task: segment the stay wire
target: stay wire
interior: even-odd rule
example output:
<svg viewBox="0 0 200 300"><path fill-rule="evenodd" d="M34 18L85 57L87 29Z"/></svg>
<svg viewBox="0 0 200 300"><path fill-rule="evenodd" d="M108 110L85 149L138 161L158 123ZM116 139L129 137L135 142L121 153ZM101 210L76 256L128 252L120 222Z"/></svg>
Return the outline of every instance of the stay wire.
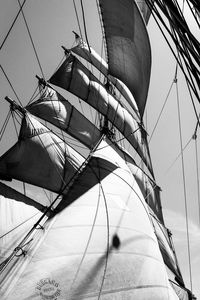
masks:
<svg viewBox="0 0 200 300"><path fill-rule="evenodd" d="M2 127L0 131L0 142L2 138L6 129L8 123L11 115L11 111L9 110L5 120Z"/></svg>
<svg viewBox="0 0 200 300"><path fill-rule="evenodd" d="M39 58L38 53L37 53L35 45L32 37L31 34L27 21L25 17L24 10L23 12L22 6L20 2L20 0L18 0L18 3L21 10L22 14L25 24L26 28L28 32L29 37L34 51L36 57L40 70L43 77L44 78L45 78L44 74Z"/></svg>
<svg viewBox="0 0 200 300"><path fill-rule="evenodd" d="M81 28L79 19L77 10L75 0L73 0L73 3L75 12L78 25L81 38L82 37L83 37Z"/></svg>
<svg viewBox="0 0 200 300"><path fill-rule="evenodd" d="M189 233L188 214L187 200L186 191L186 184L185 169L183 153L183 142L182 135L181 122L180 109L180 105L179 96L178 85L176 81L176 87L177 101L178 115L179 133L180 140L181 154L182 172L183 181L184 197L185 214L186 220L186 226L187 244L188 255L189 271L189 276L191 293L193 289L192 284L192 272L191 262L190 243Z"/></svg>
<svg viewBox="0 0 200 300"><path fill-rule="evenodd" d="M19 15L22 10L22 9L26 2L26 0L24 0L15 18L13 21L13 22L4 39L0 47L0 51L2 49L11 31L14 26L14 25L17 20Z"/></svg>
<svg viewBox="0 0 200 300"><path fill-rule="evenodd" d="M196 172L197 188L197 194L198 206L198 210L199 226L200 224L200 187L199 172L199 166L198 151L197 138L196 134L194 137L195 145L195 152L196 168Z"/></svg>
<svg viewBox="0 0 200 300"><path fill-rule="evenodd" d="M155 124L149 139L149 144L151 140L156 129L162 114L168 99L172 89L174 82L174 78L173 80L170 87L165 100L162 107L157 119L156 123Z"/></svg>
<svg viewBox="0 0 200 300"><path fill-rule="evenodd" d="M17 99L22 107L23 107L23 106L14 88L5 71L3 67L2 66L1 64L0 67L2 71L10 86Z"/></svg>

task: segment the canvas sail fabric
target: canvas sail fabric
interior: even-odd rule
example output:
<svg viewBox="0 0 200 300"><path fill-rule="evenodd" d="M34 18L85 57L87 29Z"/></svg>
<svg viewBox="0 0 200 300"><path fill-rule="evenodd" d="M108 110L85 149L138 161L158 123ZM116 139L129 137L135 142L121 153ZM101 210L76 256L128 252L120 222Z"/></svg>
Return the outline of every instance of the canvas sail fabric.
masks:
<svg viewBox="0 0 200 300"><path fill-rule="evenodd" d="M76 39L77 41L77 45L69 50L75 54L81 57L90 63L94 66L112 83L114 87L118 89L118 90L121 94L126 100L129 104L133 110L134 114L134 118L138 121L140 121L140 117L137 105L133 96L130 91L125 84L118 79L113 77L114 76L109 75L108 70L108 65L104 59L90 46L90 48L80 37Z"/></svg>
<svg viewBox="0 0 200 300"><path fill-rule="evenodd" d="M84 158L57 136L30 114L27 113L23 119L18 142L0 158L0 174L3 179L4 176L12 178L41 187L57 193L64 192L64 188L77 171L84 161Z"/></svg>
<svg viewBox="0 0 200 300"><path fill-rule="evenodd" d="M41 212L32 206L26 204L22 202L15 200L17 193L13 193L12 198L8 198L1 195L0 198L0 270L1 268L1 263L11 254L13 250L30 228L36 223L37 219L41 216ZM11 197L11 192L10 195Z"/></svg>
<svg viewBox="0 0 200 300"><path fill-rule="evenodd" d="M144 112L149 85L151 66L151 52L149 40L145 24L143 20L138 7L134 0L123 0L117 1L113 0L109 1L104 0L100 0L99 3L105 35L107 50L109 70L109 74L121 80L129 89L133 95L138 107L141 116L142 118Z"/></svg>
<svg viewBox="0 0 200 300"><path fill-rule="evenodd" d="M128 167L135 179L139 187L146 202L151 209L163 225L164 225L164 220L162 210L160 194L160 190L159 185L158 187L155 181L154 181L138 166L133 158L128 151L121 146L115 144L118 150L118 154L122 157Z"/></svg>
<svg viewBox="0 0 200 300"><path fill-rule="evenodd" d="M123 108L119 102L110 94L106 90L99 81L77 58L72 55L69 55L57 71L53 75L50 79L49 82L62 88L70 92L79 97L92 106L99 112L108 118L108 119L125 137L135 149L149 169L151 173L152 171L151 162L148 154L147 147L145 140L145 133L138 123L134 119L128 112L127 110Z"/></svg>
<svg viewBox="0 0 200 300"><path fill-rule="evenodd" d="M146 175L142 169L141 169L135 164L127 158L127 163L140 188L145 199L148 204L162 223L163 224L164 224L164 220L162 210L160 195L160 188Z"/></svg>
<svg viewBox="0 0 200 300"><path fill-rule="evenodd" d="M163 258L164 261L166 265L179 280L184 285L182 277L178 266L176 257L173 251L173 250L168 234L167 229L163 226L152 212L150 212L151 216L152 216L152 220L155 231L158 241L159 245Z"/></svg>
<svg viewBox="0 0 200 300"><path fill-rule="evenodd" d="M99 130L71 104L64 97L54 90L48 85L41 90L42 95L39 99L26 107L29 112L38 117L51 123L69 134L91 149L92 149L100 138L101 134Z"/></svg>
<svg viewBox="0 0 200 300"><path fill-rule="evenodd" d="M1 300L7 297L11 300L36 299L56 297L61 300L68 299L72 300L83 299L98 299L100 295L102 300L115 299L174 299L178 299L168 280L163 262L150 221L145 202L134 178L124 162L112 147L106 150L109 155L107 159L107 169L111 171L102 180L101 175L101 156L104 156L102 168L106 169L106 155L102 150L105 145L104 141L95 154L94 160L98 160L96 167L92 170L97 183L76 199L75 195L80 186L84 186L88 166L80 174L73 187L63 199L65 203L73 197L74 202L64 208L55 216L47 222L45 231L40 231L40 237L35 239L31 245L27 246L27 257L20 257L21 269L10 285L8 285L10 273L1 285ZM117 166L113 172L111 165L117 159ZM110 153L113 159L110 163Z"/></svg>
<svg viewBox="0 0 200 300"><path fill-rule="evenodd" d="M0 196L2 196L9 199L13 199L15 201L22 202L30 206L32 206L34 207L42 212L44 212L45 209L45 205L48 203L42 201L42 199L41 198L41 202L38 202L25 195L1 182L0 183ZM40 197L42 198L44 197Z"/></svg>
<svg viewBox="0 0 200 300"><path fill-rule="evenodd" d="M149 19L151 14L151 10L148 5L147 5L145 0L136 0L136 2L142 14L146 24L148 24ZM154 2L153 0L152 2Z"/></svg>

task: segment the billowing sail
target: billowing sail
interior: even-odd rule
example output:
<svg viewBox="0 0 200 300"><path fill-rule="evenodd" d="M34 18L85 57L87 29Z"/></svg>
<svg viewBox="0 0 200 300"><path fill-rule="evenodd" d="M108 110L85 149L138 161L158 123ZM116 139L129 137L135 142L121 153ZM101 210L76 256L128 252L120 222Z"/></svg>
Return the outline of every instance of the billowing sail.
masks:
<svg viewBox="0 0 200 300"><path fill-rule="evenodd" d="M99 111L102 114L107 117L110 122L120 131L135 149L143 160L147 166L151 173L152 171L151 164L147 149L145 149L146 146L145 141L142 137L142 132L144 133L140 126L128 112L127 110L123 108L119 102L110 94L106 90L101 84L95 76L75 57L73 55L69 55L64 62L56 72L52 76L49 81L54 84L69 91L79 97Z"/></svg>
<svg viewBox="0 0 200 300"><path fill-rule="evenodd" d="M156 236L158 240L159 245L163 259L166 265L173 273L179 281L180 283L181 281L184 286L183 281L183 280L179 270L176 257L173 251L169 236L168 230L164 226L155 216L151 211L150 213L152 217L152 220L155 231Z"/></svg>
<svg viewBox="0 0 200 300"><path fill-rule="evenodd" d="M149 40L145 24L135 1L129 0L121 0L117 1L113 0L109 1L105 0L100 0L99 2L105 34L105 36L107 47L108 62L109 68L109 74L121 80L129 89L132 93L137 104L141 116L142 118L144 112L148 90L150 77L151 65L151 53Z"/></svg>
<svg viewBox="0 0 200 300"><path fill-rule="evenodd" d="M12 193L9 190L10 198L2 196L0 196L0 271L2 266L1 265L12 252L16 246L19 242L24 236L32 227L36 222L42 213L32 206L31 206L19 201L15 201L20 197L16 198L16 193ZM2 193L2 190L0 190L0 193ZM2 189L2 184L1 187ZM4 188L5 191L5 187Z"/></svg>
<svg viewBox="0 0 200 300"><path fill-rule="evenodd" d="M45 205L48 204L44 202L42 198L40 203L38 199L38 201L36 201L25 195L8 186L1 182L0 183L0 196L2 196L6 198L12 199L19 202L22 202L30 206L32 206L43 212L45 209Z"/></svg>
<svg viewBox="0 0 200 300"><path fill-rule="evenodd" d="M43 89L40 99L27 106L26 109L34 115L43 119L53 124L59 128L63 130L72 136L77 139L86 146L92 149L100 138L101 134L99 130L85 117L73 106L63 97L59 93L55 91L49 86L48 86Z"/></svg>
<svg viewBox="0 0 200 300"><path fill-rule="evenodd" d="M124 83L110 75L109 76L108 69L108 65L102 57L98 55L98 54L92 47L88 47L88 46L82 39L78 38L77 39L77 45L69 50L83 58L97 68L118 90L124 97L134 111L134 116L138 122L140 119L137 105L133 96L130 91L126 86Z"/></svg>
<svg viewBox="0 0 200 300"><path fill-rule="evenodd" d="M16 277L12 278L12 273L5 276L1 289L1 297L11 300L38 298L56 297L61 300L68 299L72 300L83 299L96 299L100 298L109 300L114 299L127 299L148 300L178 299L168 280L167 275L150 220L146 203L134 178L126 165L125 161L118 156L115 148L108 147L105 154L102 149L105 145L104 141L94 154L94 159L99 160L104 155L104 164L98 163L93 167L89 164L78 177L73 186L65 196L60 204L65 204L60 212L46 223L44 231L25 247L27 255L15 260L15 268L19 267ZM79 197L76 197L79 187L83 187L88 180L86 174L89 167L93 175L94 185ZM111 170L106 177L102 178L101 173L105 169ZM76 200L67 207L67 201ZM118 165L113 169L115 159Z"/></svg>
<svg viewBox="0 0 200 300"><path fill-rule="evenodd" d="M164 222L161 203L160 194L160 189L153 180L148 177L142 169L137 166L134 160L130 154L124 149L120 147L120 149L125 161L136 181L138 185L139 186L145 200L149 206L153 211L162 224L164 224Z"/></svg>
<svg viewBox="0 0 200 300"><path fill-rule="evenodd" d="M72 178L84 161L84 158L68 145L30 114L26 114L23 119L18 142L0 158L0 174L1 178L5 178L9 177L47 189L58 193L63 192L67 184Z"/></svg>
<svg viewBox="0 0 200 300"><path fill-rule="evenodd" d="M139 186L146 201L151 208L162 223L164 224L164 221L162 211L160 196L160 190L156 183L151 180L139 167L130 160L130 155L129 158L127 156L127 163Z"/></svg>

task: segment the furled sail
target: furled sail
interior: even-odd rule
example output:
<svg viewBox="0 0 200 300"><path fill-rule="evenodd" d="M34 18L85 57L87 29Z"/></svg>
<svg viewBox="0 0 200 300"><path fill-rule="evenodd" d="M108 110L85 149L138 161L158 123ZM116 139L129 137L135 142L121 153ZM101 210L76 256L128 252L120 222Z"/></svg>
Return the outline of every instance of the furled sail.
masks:
<svg viewBox="0 0 200 300"><path fill-rule="evenodd" d="M108 74L108 65L104 59L91 47L87 47L89 46L79 37L76 38L77 44L77 45L69 50L83 58L97 68L118 90L123 96L129 104L133 110L134 112L134 116L138 122L140 119L137 105L133 96L130 91L123 82L122 82L118 79Z"/></svg>
<svg viewBox="0 0 200 300"><path fill-rule="evenodd" d="M123 0L117 1L113 0L109 1L103 0L99 1L107 47L108 62L109 68L109 74L121 80L129 89L132 93L137 104L141 116L142 118L144 112L148 90L150 77L151 65L151 52L149 40L145 24L135 1L129 0Z"/></svg>
<svg viewBox="0 0 200 300"><path fill-rule="evenodd" d="M152 171L151 164L147 149L144 148L147 147L145 140L145 133L141 127L128 112L127 110L123 108L119 102L110 94L106 90L92 73L74 56L70 54L63 63L60 67L53 75L50 79L50 83L54 84L60 87L69 91L75 95L79 97L92 106L103 115L119 130L135 149L143 160L147 166L151 173Z"/></svg>
<svg viewBox="0 0 200 300"><path fill-rule="evenodd" d="M85 117L61 95L57 92L51 88L52 87L48 85L42 89L42 94L40 99L25 107L27 110L34 115L53 124L54 125L63 130L72 136L77 139L86 146L92 149L100 138L101 134L99 130Z"/></svg>
<svg viewBox="0 0 200 300"><path fill-rule="evenodd" d="M12 178L44 188L58 193L60 192L64 192L66 185L77 171L84 161L84 158L62 140L43 125L34 117L30 114L28 112L23 118L18 142L0 158L0 174L1 178L8 177Z"/></svg>
<svg viewBox="0 0 200 300"><path fill-rule="evenodd" d="M105 154L103 149L105 145L104 140L94 153L94 159L101 161L93 167L89 164L79 175L73 186L61 201L66 205L59 213L48 221L45 226L45 231L40 231L40 236L35 238L26 248L27 256L21 257L18 263L20 268L13 281L12 274L7 274L2 284L1 293L2 298L6 296L11 300L21 300L21 291L23 291L23 297L27 299L54 295L63 299L75 299L97 298L101 296L109 300L114 299L135 299L140 300L147 299L178 299L168 280L166 272L149 216L147 206L136 182L123 159L117 155L117 149L112 146L108 147ZM76 197L79 187L83 187L88 180L86 176L88 167L92 171L95 184L79 197ZM111 170L103 179L100 174L106 168ZM116 168L111 168L115 161L117 162ZM71 199L77 200L67 206ZM101 163L102 155L104 160L103 169Z"/></svg>

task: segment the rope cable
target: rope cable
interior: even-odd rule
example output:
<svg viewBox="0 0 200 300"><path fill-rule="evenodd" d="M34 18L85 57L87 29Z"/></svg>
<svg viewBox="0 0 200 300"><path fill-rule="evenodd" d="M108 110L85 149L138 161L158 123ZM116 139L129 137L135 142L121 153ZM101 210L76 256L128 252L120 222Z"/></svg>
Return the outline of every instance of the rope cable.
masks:
<svg viewBox="0 0 200 300"><path fill-rule="evenodd" d="M8 77L3 67L2 66L1 64L0 67L2 71L10 86L12 90L15 95L21 106L23 106L14 88L12 84L11 83L11 82Z"/></svg>
<svg viewBox="0 0 200 300"><path fill-rule="evenodd" d="M20 0L18 0L18 3L20 7L22 14L25 24L26 28L28 32L29 37L34 51L36 57L40 70L43 77L44 78L45 78L42 68L39 58L38 54L37 53L36 48L34 44L33 38L32 38L31 34L27 21L25 17L24 10L23 12L22 6L20 2Z"/></svg>
<svg viewBox="0 0 200 300"><path fill-rule="evenodd" d="M79 29L79 30L81 37L83 37L81 28L79 19L77 10L75 0L73 0L73 3L76 16Z"/></svg>
<svg viewBox="0 0 200 300"><path fill-rule="evenodd" d="M157 119L157 120L155 124L149 139L149 144L151 140L154 133L156 129L162 114L168 99L172 89L172 87L174 83L174 79L173 78L173 82L172 82L168 92L165 100L162 107Z"/></svg>
<svg viewBox="0 0 200 300"><path fill-rule="evenodd" d="M6 35L0 47L0 51L1 50L5 43L14 25L17 20L17 19L19 15L22 10L23 7L26 2L26 0L24 0L15 18L12 24L11 25L11 26Z"/></svg>
<svg viewBox="0 0 200 300"><path fill-rule="evenodd" d="M198 151L197 138L196 134L194 137L195 145L195 151L196 167L197 187L197 194L198 206L198 210L199 226L200 224L200 187L199 172L199 166Z"/></svg>
<svg viewBox="0 0 200 300"><path fill-rule="evenodd" d="M0 142L3 136L8 123L11 115L11 111L9 110L5 120L2 127L0 131Z"/></svg>
<svg viewBox="0 0 200 300"><path fill-rule="evenodd" d="M192 291L192 280L191 263L190 244L189 232L188 215L187 199L186 192L186 186L185 169L183 153L183 142L182 135L181 122L180 109L180 105L179 96L178 85L176 81L176 87L177 101L178 115L179 133L180 142L181 152L181 158L183 183L184 199L185 214L186 220L186 226L187 244L188 257L189 269L189 274L191 293Z"/></svg>

